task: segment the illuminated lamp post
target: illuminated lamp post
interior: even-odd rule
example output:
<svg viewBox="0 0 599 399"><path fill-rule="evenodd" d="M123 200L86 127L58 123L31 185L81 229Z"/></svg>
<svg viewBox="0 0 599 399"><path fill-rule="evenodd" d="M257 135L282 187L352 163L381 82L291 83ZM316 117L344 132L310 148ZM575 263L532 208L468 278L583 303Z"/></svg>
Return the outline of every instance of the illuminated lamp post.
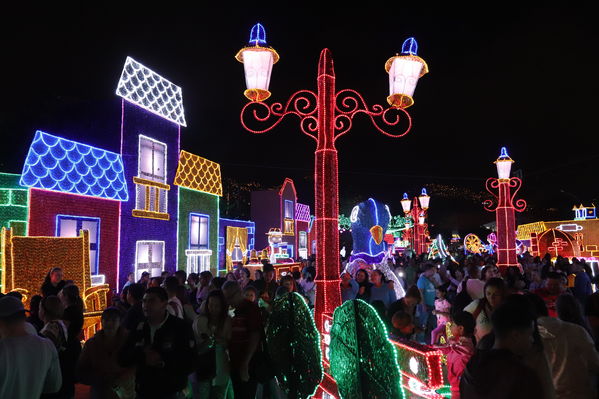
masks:
<svg viewBox="0 0 599 399"><path fill-rule="evenodd" d="M511 168L513 161L509 156L505 147L502 146L500 155L495 162L497 168L498 178L489 178L486 182L486 190L493 195L494 200L486 200L484 203L485 210L496 213L497 247L497 265L503 275L509 266L516 266L521 268L517 260L516 247L516 234L515 211L522 212L526 207L526 201L520 198L514 202L515 197L522 185L522 181L518 178L514 177L510 177Z"/></svg>
<svg viewBox="0 0 599 399"><path fill-rule="evenodd" d="M389 108L377 104L369 106L357 91L350 89L335 91L335 75L331 53L326 47L321 51L318 64L317 91L301 90L291 95L285 104L275 103L268 105L263 102L270 94L268 87L272 65L278 60L278 55L272 48L266 47L265 32L261 24L257 24L251 29L249 46L241 49L235 58L244 64L247 88L244 93L250 102L243 107L240 116L243 127L251 133L260 134L275 128L287 115L294 115L300 118L300 130L316 142L315 161L315 226L317 247L316 256L316 281L317 293L315 307L315 321L319 331L323 332L324 316L331 316L335 308L341 305L338 218L338 161L336 141L351 130L354 116L364 114L370 118L375 129L387 136L396 138L406 135L411 127L411 118L405 108L413 104L412 96L419 77L428 72L427 64L417 55L416 39L410 38L403 43L401 54L390 58L384 66L389 74L390 93L388 98ZM388 133L383 125L401 130L398 134ZM245 122L251 119L260 127L252 128ZM401 116L405 117L405 127L400 129ZM253 52L261 53L261 57L247 56ZM256 80L253 76L265 77Z"/></svg>
<svg viewBox="0 0 599 399"><path fill-rule="evenodd" d="M409 199L407 193L404 193L403 199L400 201L405 214L411 216L413 223L413 230L410 235L410 241L414 252L417 255L427 252L427 245L428 227L426 222L427 212L429 207L430 199L425 188L423 188L420 196Z"/></svg>

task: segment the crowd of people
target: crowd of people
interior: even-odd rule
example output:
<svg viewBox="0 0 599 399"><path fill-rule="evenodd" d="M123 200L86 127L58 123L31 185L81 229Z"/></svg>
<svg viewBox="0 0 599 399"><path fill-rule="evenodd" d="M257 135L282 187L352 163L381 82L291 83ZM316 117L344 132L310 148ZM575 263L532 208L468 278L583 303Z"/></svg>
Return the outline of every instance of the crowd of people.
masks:
<svg viewBox="0 0 599 399"><path fill-rule="evenodd" d="M56 266L49 272L40 289L41 294L31 297L29 310L24 310L22 294L12 291L0 299L0 398L74 398L76 384L89 385L91 398L264 398L277 398L281 396L265 347L265 329L273 300L289 292L299 292L313 308L315 293L315 268L306 264L302 271L282 276L277 282L273 266L265 262L263 269L251 278L249 270L241 265L223 277L215 277L208 271L187 274L181 270L152 278L145 272L137 282L131 273L120 294L112 299L112 305L103 311L101 317L102 328L82 345L85 308L77 286L63 276L63 271Z"/></svg>
<svg viewBox="0 0 599 399"><path fill-rule="evenodd" d="M25 311L20 292L11 292L0 299L0 398L73 398L76 384L89 384L92 398L282 398L265 346L265 331L273 300L289 292L298 292L312 308L316 293L314 260L304 262L303 271L285 275L276 280L274 267L265 261L263 270L252 273L240 264L223 277L215 277L208 271L188 274L181 270L155 278L144 272L136 282L132 273L119 294L101 315L102 329L82 345L85 308L77 287L57 266L48 273L39 294L30 299L30 309ZM404 288L405 296L397 299L395 287L380 269L359 269L351 276L341 264L340 285L342 300L361 299L371 304L386 323L392 339L409 340L437 347L446 354L448 378L454 398L596 398L599 369L599 293L593 293L590 267L582 260L534 258L526 254L520 258L521 267L510 267L501 275L493 256L477 255L443 261L399 255L389 260L389 269L395 272Z"/></svg>

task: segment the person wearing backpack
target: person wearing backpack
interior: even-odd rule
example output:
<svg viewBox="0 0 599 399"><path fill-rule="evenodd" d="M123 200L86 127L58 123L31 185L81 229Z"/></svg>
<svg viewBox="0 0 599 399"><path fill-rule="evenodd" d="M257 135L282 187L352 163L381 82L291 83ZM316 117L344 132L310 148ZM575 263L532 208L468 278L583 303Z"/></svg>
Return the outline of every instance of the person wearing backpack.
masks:
<svg viewBox="0 0 599 399"><path fill-rule="evenodd" d="M475 334L476 341L480 342L482 338L492 331L491 316L493 312L498 306L502 304L506 296L506 286L504 282L501 278L492 278L487 281L484 287L485 296L480 299L476 299L463 309L465 311L471 313L476 321Z"/></svg>

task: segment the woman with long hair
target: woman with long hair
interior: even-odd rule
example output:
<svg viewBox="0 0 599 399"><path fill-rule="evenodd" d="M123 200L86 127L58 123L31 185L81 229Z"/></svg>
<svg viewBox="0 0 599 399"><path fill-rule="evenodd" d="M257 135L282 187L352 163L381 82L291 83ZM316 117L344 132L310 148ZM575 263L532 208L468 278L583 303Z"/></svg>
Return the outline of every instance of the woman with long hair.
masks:
<svg viewBox="0 0 599 399"><path fill-rule="evenodd" d="M356 299L361 299L369 303L370 295L370 291L372 284L369 280L368 272L364 269L359 269L355 274L355 280L358 284L359 288L358 293L356 296Z"/></svg>
<svg viewBox="0 0 599 399"><path fill-rule="evenodd" d="M47 274L43 283L41 287L42 296L45 297L53 295L57 296L66 283L63 278L63 270L59 267L53 267Z"/></svg>
<svg viewBox="0 0 599 399"><path fill-rule="evenodd" d="M226 398L227 392L231 386L230 380L229 363L227 348L231 338L232 326L232 321L228 314L228 306L222 291L216 290L210 292L200 308L200 315L192 325L196 342L196 348L202 361L200 367L192 376L193 399L213 398L222 399Z"/></svg>
<svg viewBox="0 0 599 399"><path fill-rule="evenodd" d="M392 283L387 282L383 272L377 269L372 272L372 285L370 288L370 302L371 304L378 300L383 302L385 309L389 307L389 305L397 300L394 288L393 289Z"/></svg>
<svg viewBox="0 0 599 399"><path fill-rule="evenodd" d="M81 299L79 289L76 285L72 284L73 285L67 285L59 292L58 297L61 301L64 307L64 311L63 320L67 323L69 336L75 339L79 339L83 326L83 315L84 309L83 300Z"/></svg>
<svg viewBox="0 0 599 399"><path fill-rule="evenodd" d="M505 283L501 278L491 278L485 283L484 290L484 297L480 299L476 299L463 309L472 314L476 322L475 338L479 343L481 339L492 331L491 316L495 309L505 301L507 289Z"/></svg>

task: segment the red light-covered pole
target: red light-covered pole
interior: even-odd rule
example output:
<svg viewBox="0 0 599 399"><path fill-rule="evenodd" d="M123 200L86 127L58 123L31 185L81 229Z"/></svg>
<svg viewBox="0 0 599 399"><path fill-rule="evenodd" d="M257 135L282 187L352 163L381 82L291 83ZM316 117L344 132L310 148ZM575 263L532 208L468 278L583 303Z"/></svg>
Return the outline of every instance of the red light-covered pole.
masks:
<svg viewBox="0 0 599 399"><path fill-rule="evenodd" d="M494 200L486 200L483 205L487 211L496 212L497 248L497 265L503 275L506 272L507 268L512 266L521 267L517 260L516 247L516 234L515 211L520 212L524 211L526 207L526 201L520 198L514 202L515 197L522 185L522 181L518 178L514 177L510 177L511 165L514 161L509 156L505 147L502 147L500 156L495 162L497 169L499 178L489 178L486 183L486 190L494 196Z"/></svg>

